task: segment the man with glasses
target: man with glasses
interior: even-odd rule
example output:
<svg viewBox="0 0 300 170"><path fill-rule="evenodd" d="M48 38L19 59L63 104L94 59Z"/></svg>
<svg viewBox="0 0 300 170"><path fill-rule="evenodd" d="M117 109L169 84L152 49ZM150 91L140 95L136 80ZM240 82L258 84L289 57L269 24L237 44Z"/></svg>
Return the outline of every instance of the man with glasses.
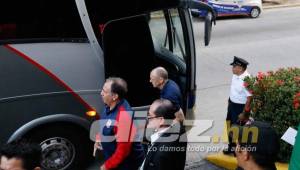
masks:
<svg viewBox="0 0 300 170"><path fill-rule="evenodd" d="M173 119L175 118L175 111L173 104L169 100L163 99L159 99L154 101L150 107L147 119L148 121L147 127L147 131L153 132L150 137L151 143L148 149L148 152L144 161L140 169L141 170L164 170L168 169L177 170L183 170L186 162L182 160L185 158L185 147L180 144L180 123L173 123Z"/></svg>
<svg viewBox="0 0 300 170"><path fill-rule="evenodd" d="M134 142L137 134L137 128L132 120L133 116L132 110L128 102L126 101L125 96L127 92L127 84L122 78L108 78L105 83L101 92L101 95L106 107L100 116L100 133L99 133L105 161L103 166L101 166L100 170L108 170L112 169L117 170L135 170L139 168L144 158L144 151L142 146L140 142ZM96 146L100 144L96 142Z"/></svg>

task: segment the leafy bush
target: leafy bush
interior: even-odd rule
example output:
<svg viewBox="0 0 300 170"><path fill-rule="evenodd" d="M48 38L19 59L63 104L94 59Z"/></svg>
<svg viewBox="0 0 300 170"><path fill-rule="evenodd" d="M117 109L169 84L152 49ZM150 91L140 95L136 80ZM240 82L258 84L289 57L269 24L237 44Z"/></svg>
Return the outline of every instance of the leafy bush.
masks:
<svg viewBox="0 0 300 170"><path fill-rule="evenodd" d="M253 98L251 106L252 114L255 120L265 121L270 122L280 136L282 136L286 130L290 127L297 128L300 122L300 68L292 68L282 69L282 68L276 71L270 71L266 73L259 72L256 77L249 77L245 78L245 87L253 94ZM290 158L292 150L292 146L288 144L283 141L281 141L279 157L279 161L288 162Z"/></svg>

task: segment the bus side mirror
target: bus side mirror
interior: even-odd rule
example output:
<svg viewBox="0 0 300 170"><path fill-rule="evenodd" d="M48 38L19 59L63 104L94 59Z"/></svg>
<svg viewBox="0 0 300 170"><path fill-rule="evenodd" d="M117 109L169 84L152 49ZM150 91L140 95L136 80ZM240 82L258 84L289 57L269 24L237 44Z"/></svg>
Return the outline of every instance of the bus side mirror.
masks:
<svg viewBox="0 0 300 170"><path fill-rule="evenodd" d="M204 31L204 40L205 46L208 46L211 38L212 26L213 21L212 19L213 17L211 12L208 12L206 16L205 15Z"/></svg>

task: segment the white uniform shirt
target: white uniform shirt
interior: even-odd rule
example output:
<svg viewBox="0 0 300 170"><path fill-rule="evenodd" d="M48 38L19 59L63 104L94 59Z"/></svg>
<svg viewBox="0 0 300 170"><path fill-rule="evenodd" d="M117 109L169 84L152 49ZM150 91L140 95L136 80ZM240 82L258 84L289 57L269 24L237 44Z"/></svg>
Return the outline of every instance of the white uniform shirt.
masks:
<svg viewBox="0 0 300 170"><path fill-rule="evenodd" d="M244 104L246 103L247 99L248 96L252 96L246 88L245 89L244 82L244 78L251 75L246 71L244 73L239 76L234 74L232 78L231 86L230 91L230 99L233 103Z"/></svg>

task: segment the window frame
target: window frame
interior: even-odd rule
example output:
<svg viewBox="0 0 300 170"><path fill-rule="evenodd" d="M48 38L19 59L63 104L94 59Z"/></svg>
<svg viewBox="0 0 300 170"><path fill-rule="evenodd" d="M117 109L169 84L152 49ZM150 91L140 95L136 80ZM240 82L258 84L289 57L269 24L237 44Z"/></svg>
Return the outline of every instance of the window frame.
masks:
<svg viewBox="0 0 300 170"><path fill-rule="evenodd" d="M19 13L17 13L12 16L7 16L3 15L0 19L0 25L11 24L15 24L14 36L10 37L5 37L0 40L0 45L12 43L10 44L38 43L61 42L84 43L89 42L84 29L82 23L75 1L71 1L69 0L62 4L63 6L57 8L61 12L58 14L53 14L48 11L55 10L55 9L50 8L55 5L58 1L43 0L41 1L28 3L25 7L32 7L28 10L34 11L29 14L24 16ZM14 5L10 3L4 3L2 8L14 9ZM33 32L30 28L36 26L34 25L39 25L40 28L36 27L39 31ZM77 27L78 29L68 30L73 27ZM35 18L26 18L31 15ZM64 21L69 21L69 17L73 19L68 22ZM64 8L68 8L67 10L63 10ZM43 9L47 9L44 12ZM5 35L5 31L3 34Z"/></svg>
<svg viewBox="0 0 300 170"><path fill-rule="evenodd" d="M164 10L167 27L168 34L169 48L168 50L181 59L186 63L188 59L187 57L190 56L190 49L188 48L190 44L189 45L189 40L187 32L187 27L185 22L182 22L183 19L185 19L183 11L179 8L174 8L170 9ZM183 46L185 54L183 54L183 58L175 54L174 53L174 45L173 43L174 39L176 40L172 34L172 16L170 10L176 10L178 11L178 15L181 25L182 32L183 38Z"/></svg>

